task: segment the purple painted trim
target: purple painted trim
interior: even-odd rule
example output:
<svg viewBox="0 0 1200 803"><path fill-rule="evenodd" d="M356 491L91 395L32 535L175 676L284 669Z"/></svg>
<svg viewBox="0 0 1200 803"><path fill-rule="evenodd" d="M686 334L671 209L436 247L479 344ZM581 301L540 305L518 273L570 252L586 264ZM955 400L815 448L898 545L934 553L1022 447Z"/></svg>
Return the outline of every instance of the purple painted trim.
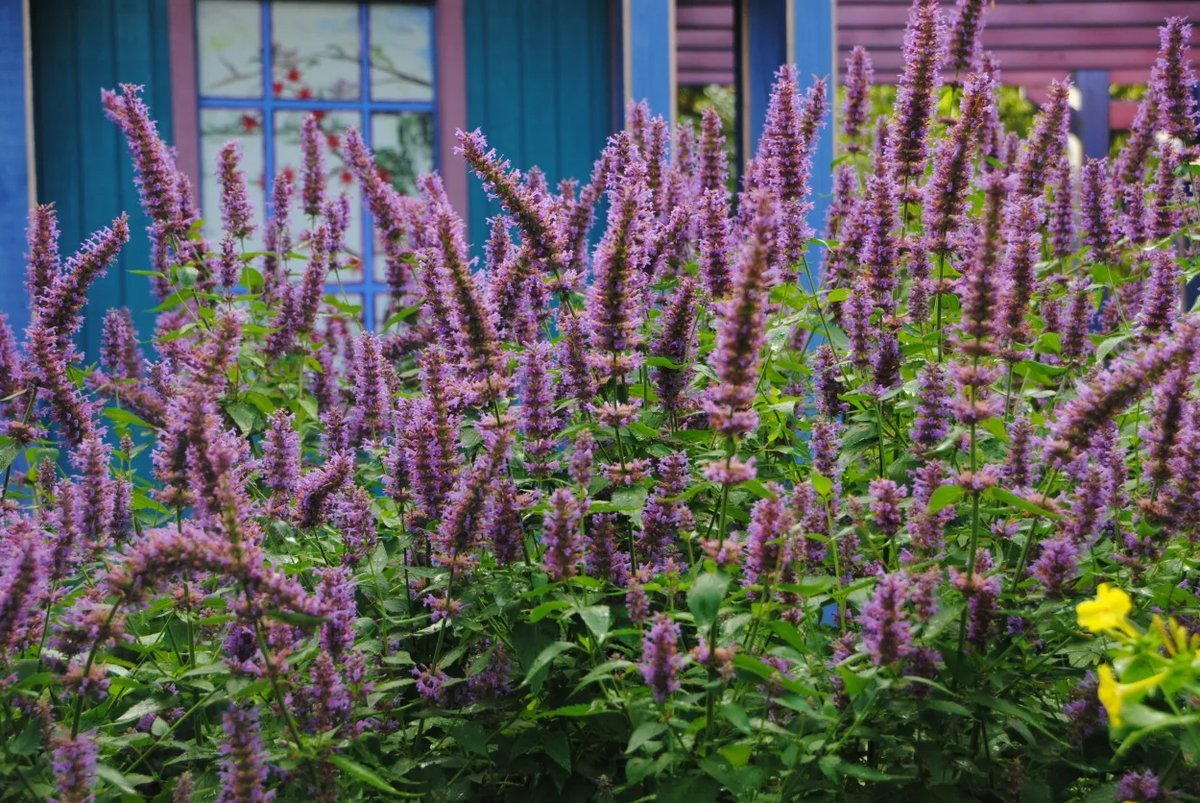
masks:
<svg viewBox="0 0 1200 803"><path fill-rule="evenodd" d="M177 165L191 180L194 187L200 187L199 126L198 122L197 73L194 0L169 0L168 11L168 35L170 51L171 97L173 127Z"/></svg>
<svg viewBox="0 0 1200 803"><path fill-rule="evenodd" d="M463 158L453 155L457 145L455 134L456 129L465 129L467 124L466 91L465 38L463 0L437 0L434 8L436 91L438 129L437 134L441 158L439 167L447 194L452 204L465 219L468 214L468 191L467 166Z"/></svg>

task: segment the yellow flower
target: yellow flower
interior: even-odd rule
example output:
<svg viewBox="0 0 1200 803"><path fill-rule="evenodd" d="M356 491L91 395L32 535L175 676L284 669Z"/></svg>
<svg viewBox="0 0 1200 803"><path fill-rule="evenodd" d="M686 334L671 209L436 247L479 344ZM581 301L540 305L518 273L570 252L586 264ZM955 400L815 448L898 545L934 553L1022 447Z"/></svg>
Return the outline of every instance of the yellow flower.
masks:
<svg viewBox="0 0 1200 803"><path fill-rule="evenodd" d="M1117 681L1111 667L1107 665L1101 665L1098 670L1098 682L1097 697L1107 712L1110 724L1114 728L1120 728L1123 723L1121 712L1124 702L1132 698L1136 698L1158 686L1168 676L1165 671L1136 682L1125 684Z"/></svg>
<svg viewBox="0 0 1200 803"><path fill-rule="evenodd" d="M1126 618L1132 607L1132 602L1127 593L1118 588L1113 588L1103 582L1098 588L1096 598L1079 603L1077 607L1078 624L1094 632L1117 630L1130 632L1131 628Z"/></svg>

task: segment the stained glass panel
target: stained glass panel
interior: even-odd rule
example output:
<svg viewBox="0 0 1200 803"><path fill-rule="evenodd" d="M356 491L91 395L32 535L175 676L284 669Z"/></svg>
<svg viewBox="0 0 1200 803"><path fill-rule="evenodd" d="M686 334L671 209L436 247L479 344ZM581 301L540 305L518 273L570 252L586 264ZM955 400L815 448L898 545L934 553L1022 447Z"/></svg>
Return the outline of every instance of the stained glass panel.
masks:
<svg viewBox="0 0 1200 803"><path fill-rule="evenodd" d="M239 140L243 152L242 167L246 176L249 200L254 217L255 231L248 237L245 245L247 250L260 250L262 241L262 219L264 208L264 161L262 117L258 111L237 109L203 108L200 112L200 130L201 162L204 167L201 187L202 209L205 234L215 247L222 235L220 208L221 192L216 173L219 150L231 139Z"/></svg>
<svg viewBox="0 0 1200 803"><path fill-rule="evenodd" d="M204 96L235 97L239 98L260 97L263 90L261 12L260 4L236 0L199 0L196 7L197 46L200 94Z"/></svg>
<svg viewBox="0 0 1200 803"><path fill-rule="evenodd" d="M342 157L341 140L346 128L360 125L358 114L353 112L318 112L319 124L324 137L324 159L329 180L326 185L327 200L332 200L338 193L347 192L351 203L351 221L345 236L345 248L356 257L353 269L340 270L342 282L356 283L362 281L361 256L363 245L362 213L359 193L354 187L353 178ZM300 143L300 128L308 112L289 111L275 113L275 167L277 172L291 171L296 179L297 200L290 221L293 231L299 233L311 228L312 223L303 212L299 199L302 185L303 154ZM343 263L350 259L343 256Z"/></svg>
<svg viewBox="0 0 1200 803"><path fill-rule="evenodd" d="M272 34L273 88L275 96L284 98L350 100L360 96L360 28L357 4L341 2L272 2L271 6L272 16Z"/></svg>
<svg viewBox="0 0 1200 803"><path fill-rule="evenodd" d="M389 5L378 4L370 6L370 66L371 96L373 100L400 101L429 101L433 97L432 9L427 6Z"/></svg>

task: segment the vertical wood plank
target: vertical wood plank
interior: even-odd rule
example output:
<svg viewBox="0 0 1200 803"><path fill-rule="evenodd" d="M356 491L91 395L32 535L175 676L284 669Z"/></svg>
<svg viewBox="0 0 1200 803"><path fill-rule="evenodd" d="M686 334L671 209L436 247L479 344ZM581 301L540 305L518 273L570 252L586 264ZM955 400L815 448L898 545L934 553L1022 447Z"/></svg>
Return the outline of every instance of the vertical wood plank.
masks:
<svg viewBox="0 0 1200 803"><path fill-rule="evenodd" d="M1084 156L1088 158L1102 158L1108 155L1109 147L1109 74L1107 70L1100 69L1078 70L1074 73L1074 82L1079 94L1079 108L1072 113L1072 129L1081 142Z"/></svg>
<svg viewBox="0 0 1200 803"><path fill-rule="evenodd" d="M0 310L8 314L9 324L19 333L29 321L23 294L16 290L22 286L24 271L25 233L31 180L28 160L26 80L29 66L26 61L25 20L25 0L0 0L0 107L6 111L0 118L0 285L9 290L0 303Z"/></svg>

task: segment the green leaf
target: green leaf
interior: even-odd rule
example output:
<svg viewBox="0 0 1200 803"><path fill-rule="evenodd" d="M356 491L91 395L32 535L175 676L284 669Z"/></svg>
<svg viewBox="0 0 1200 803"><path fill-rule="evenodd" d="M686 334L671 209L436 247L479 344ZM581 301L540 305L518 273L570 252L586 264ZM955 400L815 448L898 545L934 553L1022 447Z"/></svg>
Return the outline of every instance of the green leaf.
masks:
<svg viewBox="0 0 1200 803"><path fill-rule="evenodd" d="M693 583L688 592L687 599L688 606L695 619L697 626L702 629L709 626L715 621L729 584L729 578L718 573L710 572L699 576Z"/></svg>
<svg viewBox="0 0 1200 803"><path fill-rule="evenodd" d="M6 436L0 436L0 471L6 470L12 463L20 452L20 448L13 438Z"/></svg>
<svg viewBox="0 0 1200 803"><path fill-rule="evenodd" d="M737 704L732 702L723 704L721 708L721 713L724 718L737 729L743 733L747 734L751 734L751 727L748 715L744 708Z"/></svg>
<svg viewBox="0 0 1200 803"><path fill-rule="evenodd" d="M814 471L811 476L811 481L814 488L820 497L825 498L829 496L832 490L832 481L828 478Z"/></svg>
<svg viewBox="0 0 1200 803"><path fill-rule="evenodd" d="M935 490L931 496L928 507L928 514L935 514L957 501L964 495L964 489L956 485L942 485Z"/></svg>
<svg viewBox="0 0 1200 803"><path fill-rule="evenodd" d="M484 729L478 723L470 721L463 721L450 731L457 743L469 752L484 756L488 755L487 735Z"/></svg>
<svg viewBox="0 0 1200 803"><path fill-rule="evenodd" d="M543 744L543 749L550 758L567 772L571 773L570 740L560 732L555 732L550 734Z"/></svg>
<svg viewBox="0 0 1200 803"><path fill-rule="evenodd" d="M826 776L832 780L837 781L846 776L869 781L899 781L910 780L916 776L906 775L897 775L885 773L865 765L847 762L835 755L825 755L819 761L819 766Z"/></svg>
<svg viewBox="0 0 1200 803"><path fill-rule="evenodd" d="M1028 513L1057 519L1062 517L1060 513L1051 510L1040 506L1006 489L994 486L985 491L984 495L990 499L1008 504Z"/></svg>
<svg viewBox="0 0 1200 803"><path fill-rule="evenodd" d="M116 769L106 764L100 764L96 769L96 775L128 795L140 796L134 787L146 783L152 780L149 776L143 775L126 776Z"/></svg>
<svg viewBox="0 0 1200 803"><path fill-rule="evenodd" d="M225 409L241 431L243 435L250 434L253 430L258 414L254 407L239 402L226 405Z"/></svg>
<svg viewBox="0 0 1200 803"><path fill-rule="evenodd" d="M540 690L545 675L552 661L561 654L575 648L570 642L559 641L550 644L543 649L529 667L523 684L529 684L535 694Z"/></svg>
<svg viewBox="0 0 1200 803"><path fill-rule="evenodd" d="M633 753L643 745L665 731L667 726L661 720L652 720L643 723L636 728L631 735L625 751L626 755Z"/></svg>
<svg viewBox="0 0 1200 803"><path fill-rule="evenodd" d="M335 753L327 757L330 762L347 773L352 777L380 791L397 796L417 796L410 793L403 793L393 787L374 771L343 755Z"/></svg>
<svg viewBox="0 0 1200 803"><path fill-rule="evenodd" d="M580 617L598 642L602 642L609 629L611 621L611 612L609 606L598 605L585 608L579 610Z"/></svg>

